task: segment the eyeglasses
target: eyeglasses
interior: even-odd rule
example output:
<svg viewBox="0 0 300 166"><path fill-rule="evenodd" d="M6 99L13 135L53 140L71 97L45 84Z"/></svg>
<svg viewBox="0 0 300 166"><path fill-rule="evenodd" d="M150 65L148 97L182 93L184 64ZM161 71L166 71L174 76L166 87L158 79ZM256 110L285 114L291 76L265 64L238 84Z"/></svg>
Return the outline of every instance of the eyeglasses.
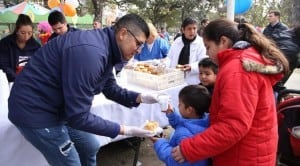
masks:
<svg viewBox="0 0 300 166"><path fill-rule="evenodd" d="M144 42L139 41L133 33L128 29L127 30L134 38L136 42L137 48L137 50L142 49L144 45Z"/></svg>

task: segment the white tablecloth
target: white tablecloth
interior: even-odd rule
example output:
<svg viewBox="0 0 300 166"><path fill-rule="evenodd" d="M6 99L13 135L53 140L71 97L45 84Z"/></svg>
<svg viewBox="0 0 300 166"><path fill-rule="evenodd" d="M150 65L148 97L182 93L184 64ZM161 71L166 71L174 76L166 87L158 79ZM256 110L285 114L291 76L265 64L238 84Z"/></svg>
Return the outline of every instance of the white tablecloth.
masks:
<svg viewBox="0 0 300 166"><path fill-rule="evenodd" d="M9 85L6 78L6 75L0 69L0 148L1 146L0 153L0 165L3 166L34 166L32 165L40 166L44 166L48 165L42 154L26 141L13 124L8 120L7 116L8 112L7 101L9 94Z"/></svg>
<svg viewBox="0 0 300 166"><path fill-rule="evenodd" d="M1 146L0 155L0 166L21 166L44 166L48 165L46 161L40 152L34 148L31 144L26 141L13 124L11 124L7 117L8 110L7 107L7 100L9 93L9 86L4 73L0 69L0 148ZM139 126L143 124L146 120L154 120L159 122L162 127L168 124L167 118L166 118L164 113L161 112L158 104L141 104L139 107L130 109L115 103L115 102L108 100L101 94L95 96L91 110L91 112L104 118L121 124L130 125L134 125ZM174 106L177 106L178 102L178 91L185 85L181 85L176 87L160 91L160 92L167 93L171 96ZM146 93L157 92L156 91L132 85L127 85L124 81L119 81L119 83L126 88L134 90L138 92L148 92ZM95 135L101 144L103 146L113 141L117 141L126 137L120 136L114 139L102 136L97 136Z"/></svg>
<svg viewBox="0 0 300 166"><path fill-rule="evenodd" d="M161 125L159 126L164 127L168 125L168 120L165 115L161 110L159 104L141 104L135 108L128 108L118 104L110 100L107 100L103 94L95 96L93 103L93 107L91 108L91 112L105 119L111 120L120 124L129 125L140 126L144 124L146 120L157 121ZM178 102L178 94L180 90L185 84L159 91L152 90L138 86L132 85L133 84L127 85L121 85L130 90L134 90L138 92L155 93L159 92L160 93L165 93L171 96L171 104L177 108ZM124 138L124 136L119 136L113 139L107 137L101 136L97 136L97 138L100 142L102 146L113 141L116 141Z"/></svg>

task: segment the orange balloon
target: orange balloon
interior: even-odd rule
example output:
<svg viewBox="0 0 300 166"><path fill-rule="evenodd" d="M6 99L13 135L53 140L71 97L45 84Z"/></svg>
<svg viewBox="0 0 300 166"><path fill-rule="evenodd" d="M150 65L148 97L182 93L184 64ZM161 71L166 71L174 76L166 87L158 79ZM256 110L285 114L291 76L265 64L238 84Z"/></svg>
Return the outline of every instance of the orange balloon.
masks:
<svg viewBox="0 0 300 166"><path fill-rule="evenodd" d="M72 5L65 3L63 6L63 11L66 16L68 16L72 17L76 15L76 11L74 7Z"/></svg>
<svg viewBox="0 0 300 166"><path fill-rule="evenodd" d="M50 9L51 7L51 9L55 7L59 6L60 2L60 0L48 0L48 5Z"/></svg>

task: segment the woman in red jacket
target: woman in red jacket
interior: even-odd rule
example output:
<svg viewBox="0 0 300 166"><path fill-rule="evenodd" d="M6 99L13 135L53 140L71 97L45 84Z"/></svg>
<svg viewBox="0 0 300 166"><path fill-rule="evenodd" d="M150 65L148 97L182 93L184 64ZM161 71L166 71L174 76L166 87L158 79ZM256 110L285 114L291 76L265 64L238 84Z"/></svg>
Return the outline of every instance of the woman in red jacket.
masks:
<svg viewBox="0 0 300 166"><path fill-rule="evenodd" d="M235 166L252 165L259 166L274 166L276 162L277 141L278 140L276 110L272 86L284 76L289 71L288 62L280 51L276 48L274 44L257 31L249 24L237 24L228 20L221 19L210 22L204 30L204 42L206 46L208 54L213 61L219 65L219 71L214 89L210 111L210 127L205 131L193 137L183 140L180 145L171 150L176 161L181 162L186 160L193 162L211 157L213 160L213 166L220 166L226 165Z"/></svg>

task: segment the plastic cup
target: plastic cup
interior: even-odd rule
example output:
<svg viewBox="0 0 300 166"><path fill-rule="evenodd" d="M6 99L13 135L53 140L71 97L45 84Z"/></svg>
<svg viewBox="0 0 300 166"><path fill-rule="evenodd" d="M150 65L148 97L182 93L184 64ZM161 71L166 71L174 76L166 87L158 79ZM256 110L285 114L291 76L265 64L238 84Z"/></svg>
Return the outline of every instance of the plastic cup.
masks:
<svg viewBox="0 0 300 166"><path fill-rule="evenodd" d="M164 111L168 109L169 97L170 99L169 95L159 95L158 97L158 101L160 102L158 102L162 111Z"/></svg>

